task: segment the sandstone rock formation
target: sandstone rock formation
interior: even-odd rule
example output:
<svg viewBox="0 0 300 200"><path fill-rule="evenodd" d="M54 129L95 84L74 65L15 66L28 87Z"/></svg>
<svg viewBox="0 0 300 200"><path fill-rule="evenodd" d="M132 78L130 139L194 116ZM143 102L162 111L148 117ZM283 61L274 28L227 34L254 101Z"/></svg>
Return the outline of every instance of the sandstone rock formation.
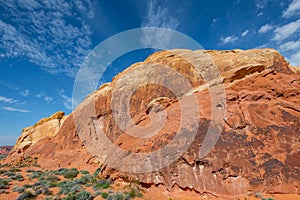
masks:
<svg viewBox="0 0 300 200"><path fill-rule="evenodd" d="M66 118L64 115L64 112L61 112L61 111L54 114L47 118L42 119L34 125L23 129L21 136L18 139L12 150L11 149L9 160L15 160L15 154L17 158L21 156L28 148L44 138L49 138L54 137L57 133L63 122Z"/></svg>
<svg viewBox="0 0 300 200"><path fill-rule="evenodd" d="M8 155L9 153L13 148L13 146L1 146L0 149L0 155Z"/></svg>
<svg viewBox="0 0 300 200"><path fill-rule="evenodd" d="M146 186L163 185L169 190L176 188L226 197L262 191L270 193L300 193L300 85L300 75L285 60L278 52L272 49L255 50L207 51L174 50L157 52L141 63L136 63L115 77L112 82L104 85L85 99L65 120L60 127L56 126L53 132L47 127L45 132L39 132L35 139L26 140L30 136L34 139L40 125L24 131L11 154L5 161L8 162L19 157L28 155L37 156L39 164L46 168L68 167L73 166L80 168L96 168L100 166L102 176L120 177L133 176ZM170 143L169 151L156 155L154 160L144 160L140 163L133 163L135 156L160 150ZM160 168L168 158L185 148L187 149L171 164ZM219 139L212 135L205 139L208 129L214 132L221 131ZM216 138L216 143L210 151L204 153L202 149L208 148L207 143L212 144ZM126 167L137 165L135 173L126 171ZM118 149L109 149L112 143ZM178 136L178 143L171 143ZM141 173L141 166L145 169L146 173ZM218 123L221 119L222 125L221 130ZM163 119L165 123L161 126Z"/></svg>

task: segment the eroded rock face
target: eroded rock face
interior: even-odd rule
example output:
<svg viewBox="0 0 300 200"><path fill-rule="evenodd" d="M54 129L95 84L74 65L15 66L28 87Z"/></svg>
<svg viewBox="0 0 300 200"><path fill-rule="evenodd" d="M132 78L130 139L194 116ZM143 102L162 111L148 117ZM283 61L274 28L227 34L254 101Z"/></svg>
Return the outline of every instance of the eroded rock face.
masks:
<svg viewBox="0 0 300 200"><path fill-rule="evenodd" d="M277 51L270 49L260 50L204 51L176 50L159 52L152 55L143 62L135 64L116 76L111 83L106 84L85 99L64 122L57 132L52 137L41 139L30 145L22 155L33 155L39 157L39 163L42 167L49 168L74 166L80 168L96 168L100 165L102 175L117 177L134 176L146 185L163 185L170 190L176 186L185 189L190 189L200 193L208 193L223 197L262 191L273 193L299 193L300 175L300 76L284 59ZM137 160L125 159L135 154L147 153L159 150L172 142L181 129L185 132L178 140L181 145L187 143L189 134L195 136L185 152L169 165L155 171L140 173L122 172L112 167L124 170ZM221 119L223 124L221 134L213 148L203 157L200 149L205 145L204 140L211 123L215 123L217 117L212 116L213 109L220 109L224 114ZM162 154L149 161L148 165L157 166L167 160L169 155ZM214 97L218 97L219 88L224 89L223 101L214 102ZM125 151L119 152L110 148L109 143ZM178 145L174 144L170 153L179 151ZM184 112L187 120L181 123ZM197 99L197 107L193 103L193 98ZM166 120L161 128L161 120ZM101 137L102 132L107 138ZM158 128L158 132L151 134Z"/></svg>
<svg viewBox="0 0 300 200"><path fill-rule="evenodd" d="M25 152L28 148L44 138L49 138L53 137L57 134L59 129L66 118L64 115L64 112L61 112L61 111L54 114L47 118L42 119L34 125L23 129L21 136L18 139L16 143L10 153L9 160L14 160L24 154Z"/></svg>

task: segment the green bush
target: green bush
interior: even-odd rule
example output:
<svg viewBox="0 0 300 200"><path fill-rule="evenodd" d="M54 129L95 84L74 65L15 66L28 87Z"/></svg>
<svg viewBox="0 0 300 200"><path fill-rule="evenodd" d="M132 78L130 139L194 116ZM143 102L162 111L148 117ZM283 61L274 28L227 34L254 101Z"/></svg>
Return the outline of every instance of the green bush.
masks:
<svg viewBox="0 0 300 200"><path fill-rule="evenodd" d="M7 157L7 155L0 155L0 160L1 160Z"/></svg>
<svg viewBox="0 0 300 200"><path fill-rule="evenodd" d="M41 177L43 173L43 172L39 170L37 171L32 172L32 174L28 177L31 179L37 179L41 178Z"/></svg>
<svg viewBox="0 0 300 200"><path fill-rule="evenodd" d="M79 178L80 179L75 179L74 182L78 183L76 184L80 184L84 185L88 183L92 183L93 179L93 176L89 174L85 175L84 175Z"/></svg>
<svg viewBox="0 0 300 200"><path fill-rule="evenodd" d="M76 178L79 173L79 171L75 168L71 168L73 169L68 170L63 173L64 178L71 179L72 178Z"/></svg>
<svg viewBox="0 0 300 200"><path fill-rule="evenodd" d="M80 200L92 200L93 198L93 197L90 192L88 192L84 190L80 191L77 195L77 199Z"/></svg>
<svg viewBox="0 0 300 200"><path fill-rule="evenodd" d="M2 175L5 176L11 177L16 175L16 173L9 170L9 171L4 172Z"/></svg>
<svg viewBox="0 0 300 200"><path fill-rule="evenodd" d="M31 188L33 186L29 184L24 184L23 187L27 188Z"/></svg>
<svg viewBox="0 0 300 200"><path fill-rule="evenodd" d="M19 196L18 196L16 200L23 200L34 199L36 196L30 191L25 191L24 193Z"/></svg>
<svg viewBox="0 0 300 200"><path fill-rule="evenodd" d="M8 189L9 187L9 181L10 183L9 179L5 179L1 178L0 181L0 189Z"/></svg>
<svg viewBox="0 0 300 200"><path fill-rule="evenodd" d="M19 187L17 186L13 188L12 191L14 192L23 193L25 191L25 187Z"/></svg>
<svg viewBox="0 0 300 200"><path fill-rule="evenodd" d="M24 181L24 177L20 174L16 174L16 175L11 177L13 180Z"/></svg>
<svg viewBox="0 0 300 200"><path fill-rule="evenodd" d="M81 170L80 173L84 175L90 174L89 173L89 172L85 170Z"/></svg>
<svg viewBox="0 0 300 200"><path fill-rule="evenodd" d="M125 195L123 193L117 192L117 193L109 195L106 199L109 200L125 200Z"/></svg>
<svg viewBox="0 0 300 200"><path fill-rule="evenodd" d="M50 175L43 180L45 180L51 182L55 182L60 181L60 178L54 175Z"/></svg>
<svg viewBox="0 0 300 200"><path fill-rule="evenodd" d="M78 185L74 182L70 181L61 181L63 182L60 182L56 185L61 188L60 189L59 193L62 194L68 194L70 193L79 191L82 187Z"/></svg>
<svg viewBox="0 0 300 200"><path fill-rule="evenodd" d="M102 192L101 195L102 198L106 199L107 198L109 194L106 192Z"/></svg>
<svg viewBox="0 0 300 200"><path fill-rule="evenodd" d="M93 187L94 190L101 189L99 188L106 189L110 187L110 182L108 180L102 179L98 181Z"/></svg>
<svg viewBox="0 0 300 200"><path fill-rule="evenodd" d="M82 192L77 193L73 192L74 193L69 193L65 198L64 196L63 200L92 200L93 198L93 197L90 192L88 192L84 190L80 191Z"/></svg>

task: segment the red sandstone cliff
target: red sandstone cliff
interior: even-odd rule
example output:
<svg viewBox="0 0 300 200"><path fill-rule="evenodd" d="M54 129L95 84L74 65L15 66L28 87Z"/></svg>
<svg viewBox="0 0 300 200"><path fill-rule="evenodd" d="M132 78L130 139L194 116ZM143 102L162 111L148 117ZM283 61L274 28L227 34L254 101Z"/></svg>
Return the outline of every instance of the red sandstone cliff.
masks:
<svg viewBox="0 0 300 200"><path fill-rule="evenodd" d="M115 177L134 176L146 185L163 185L169 190L176 186L185 189L190 189L200 193L209 193L219 196L229 196L261 191L272 193L299 193L300 175L300 76L277 51L270 49L260 50L204 51L177 50L163 51L153 54L142 63L137 63L115 77L112 82L104 85L84 100L57 128L57 132L40 138L33 143L26 143L26 149L20 140L5 162L15 162L28 155L39 157L38 164L45 168L69 167L88 168L101 167L101 174ZM132 165L130 156L159 150L171 142L181 130L185 132L178 140L179 143L169 146L171 151L148 161L150 166L159 167L156 171L141 173L137 166L136 173L121 171ZM201 150L206 144L204 139L211 124L216 124L216 120L221 120L223 125L220 136L211 151L204 154ZM190 145L181 147L187 149L171 164L160 169L158 163L163 163L176 149L179 144L188 144L189 134L194 136ZM130 88L138 86L130 97L128 110L132 123L122 113L113 113L124 110L123 104L119 99L125 98ZM125 151L118 155L116 151L105 150L106 145L100 142L105 140L98 135L103 131L112 144ZM122 128L123 124L128 131L138 127L146 127L150 124L154 125L146 129L136 129L137 137L127 134ZM152 136L151 130L158 127L163 113L168 115L159 132ZM221 98L218 93L224 91L224 98L215 103L212 97ZM148 83L153 76L159 84L152 83L142 86L138 84ZM224 115L212 115L215 109L221 110ZM212 66L216 68L220 76L215 76L216 71L209 70ZM176 73L166 71L166 66ZM217 125L212 127L219 131ZM119 125L116 118L121 119ZM112 165L120 170L112 169ZM196 99L197 107L192 98ZM184 112L185 119L181 119ZM36 135L33 130L31 136ZM213 141L215 137L207 139ZM136 163L139 167L142 163Z"/></svg>

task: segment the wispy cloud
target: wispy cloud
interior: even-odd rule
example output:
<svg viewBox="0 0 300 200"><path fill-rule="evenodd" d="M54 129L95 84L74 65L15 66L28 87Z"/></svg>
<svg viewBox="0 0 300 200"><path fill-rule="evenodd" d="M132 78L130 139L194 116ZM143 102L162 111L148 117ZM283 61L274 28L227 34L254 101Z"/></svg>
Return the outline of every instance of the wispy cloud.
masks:
<svg viewBox="0 0 300 200"><path fill-rule="evenodd" d="M300 49L300 41L291 41L284 43L279 46L279 50L284 51L282 52L286 51L298 49Z"/></svg>
<svg viewBox="0 0 300 200"><path fill-rule="evenodd" d="M34 0L16 1L0 1L1 16L0 25L0 37L1 41L0 46L3 50L0 54L0 59L20 58L24 58L41 67L48 72L54 74L61 73L70 77L74 77L84 57L88 54L92 44L91 37L92 34L91 27L87 22L86 18L93 18L94 14L94 0L88 0L85 1L81 0L69 1L65 0L57 2L53 0L38 1Z"/></svg>
<svg viewBox="0 0 300 200"><path fill-rule="evenodd" d="M299 66L300 68L300 50L296 52L291 54L291 57L290 55L289 60L292 66Z"/></svg>
<svg viewBox="0 0 300 200"><path fill-rule="evenodd" d="M48 103L53 102L53 98L49 96L45 93L43 92L41 92L37 94L36 93L35 97L43 99Z"/></svg>
<svg viewBox="0 0 300 200"><path fill-rule="evenodd" d="M171 29L176 30L179 25L179 21L176 16L174 16L168 8L167 5L162 5L164 4L160 1L156 0L152 0L148 1L146 14L143 18L143 23L142 21L141 27L158 27ZM142 42L146 45L148 46L154 43L158 43L162 46L167 46L169 42L171 36L165 35L162 32L155 30L152 32L148 31L144 33L144 37L142 38Z"/></svg>
<svg viewBox="0 0 300 200"><path fill-rule="evenodd" d="M28 110L20 109L12 107L1 107L1 109L8 111L16 112L27 113L31 111Z"/></svg>
<svg viewBox="0 0 300 200"><path fill-rule="evenodd" d="M275 34L272 40L277 41L281 41L289 37L294 34L294 33L300 29L300 19L297 20L292 22L291 22L280 27L277 27L274 31Z"/></svg>
<svg viewBox="0 0 300 200"><path fill-rule="evenodd" d="M58 94L62 101L62 103L65 107L66 108L69 110L72 110L72 98L66 95L64 90L62 89L63 90L58 90Z"/></svg>
<svg viewBox="0 0 300 200"><path fill-rule="evenodd" d="M296 15L300 15L300 0L293 0L289 5L287 9L283 12L282 16L285 18L286 18Z"/></svg>
<svg viewBox="0 0 300 200"><path fill-rule="evenodd" d="M233 36L227 36L229 37L221 38L221 40L224 44L231 43L232 43L238 39L237 37Z"/></svg>
<svg viewBox="0 0 300 200"><path fill-rule="evenodd" d="M8 103L13 104L11 103L16 103L19 101L6 97L0 96L0 102Z"/></svg>
<svg viewBox="0 0 300 200"><path fill-rule="evenodd" d="M264 24L266 25L261 26L259 30L258 29L258 33L265 33L273 29L273 26L269 24Z"/></svg>
<svg viewBox="0 0 300 200"><path fill-rule="evenodd" d="M243 33L242 31L242 35L241 33L242 37L246 36L249 32L248 28L247 31L246 29Z"/></svg>
<svg viewBox="0 0 300 200"><path fill-rule="evenodd" d="M21 90L20 94L25 97L27 97L31 94L29 90L27 89L22 91Z"/></svg>
<svg viewBox="0 0 300 200"><path fill-rule="evenodd" d="M272 1L273 0L255 0L256 6L258 9L262 9L266 7L268 3Z"/></svg>

